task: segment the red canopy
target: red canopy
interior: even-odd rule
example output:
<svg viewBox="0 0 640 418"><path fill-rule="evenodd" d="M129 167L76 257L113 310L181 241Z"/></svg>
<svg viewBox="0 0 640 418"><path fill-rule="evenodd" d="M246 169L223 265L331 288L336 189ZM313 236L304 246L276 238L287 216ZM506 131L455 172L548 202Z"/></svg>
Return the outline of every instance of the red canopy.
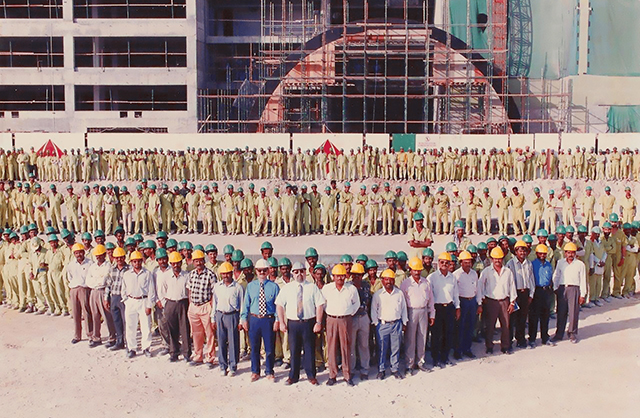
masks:
<svg viewBox="0 0 640 418"><path fill-rule="evenodd" d="M52 140L49 139L43 146L38 149L37 154L41 156L46 156L55 155L60 158L63 154L62 150L55 144L54 144Z"/></svg>
<svg viewBox="0 0 640 418"><path fill-rule="evenodd" d="M317 154L321 152L323 152L326 154L333 154L337 155L341 154L340 150L329 140L327 140L314 152Z"/></svg>

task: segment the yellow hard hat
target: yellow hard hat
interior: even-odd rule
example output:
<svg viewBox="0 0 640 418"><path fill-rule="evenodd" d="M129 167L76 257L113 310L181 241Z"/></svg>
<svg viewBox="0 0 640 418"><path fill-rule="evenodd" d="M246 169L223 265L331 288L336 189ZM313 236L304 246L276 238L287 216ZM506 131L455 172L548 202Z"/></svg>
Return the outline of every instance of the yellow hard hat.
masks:
<svg viewBox="0 0 640 418"><path fill-rule="evenodd" d="M120 247L116 247L118 248L114 249L113 256L114 258L127 256L126 255L126 253L124 249Z"/></svg>
<svg viewBox="0 0 640 418"><path fill-rule="evenodd" d="M423 270L424 268L423 264L421 259L417 257L414 257L410 259L408 264L411 270Z"/></svg>
<svg viewBox="0 0 640 418"><path fill-rule="evenodd" d="M334 275L346 275L347 273L346 268L341 264L336 264L332 269L331 274Z"/></svg>
<svg viewBox="0 0 640 418"><path fill-rule="evenodd" d="M364 274L365 272L364 266L360 263L354 263L351 268L350 272L352 273L359 274Z"/></svg>
<svg viewBox="0 0 640 418"><path fill-rule="evenodd" d="M563 248L564 250L565 251L577 251L577 247L575 243L571 242L566 243Z"/></svg>
<svg viewBox="0 0 640 418"><path fill-rule="evenodd" d="M84 251L85 249L84 245L81 243L75 243L72 247L72 252L80 251Z"/></svg>
<svg viewBox="0 0 640 418"><path fill-rule="evenodd" d="M505 256L503 251L500 247L496 247L491 250L490 257L495 259L502 258Z"/></svg>
<svg viewBox="0 0 640 418"><path fill-rule="evenodd" d="M381 277L384 278L391 278L395 279L395 273L393 270L389 269L386 269L382 272Z"/></svg>
<svg viewBox="0 0 640 418"><path fill-rule="evenodd" d="M441 252L438 257L438 260L452 261L452 258L450 253L448 252Z"/></svg>
<svg viewBox="0 0 640 418"><path fill-rule="evenodd" d="M538 253L542 253L546 254L548 253L548 249L546 245L542 244L538 244L535 249L535 252Z"/></svg>
<svg viewBox="0 0 640 418"><path fill-rule="evenodd" d="M233 267L231 263L227 262L223 262L220 266L218 271L220 272L218 273L228 273L233 271Z"/></svg>
<svg viewBox="0 0 640 418"><path fill-rule="evenodd" d="M136 260L143 260L143 256L141 252L137 251L135 251L131 253L130 258L131 261Z"/></svg>
<svg viewBox="0 0 640 418"><path fill-rule="evenodd" d="M472 260L472 257L470 252L466 251L462 251L459 255L458 258L460 261L465 260Z"/></svg>
<svg viewBox="0 0 640 418"><path fill-rule="evenodd" d="M94 248L93 253L94 256L98 256L106 254L106 247L103 245L98 245Z"/></svg>
<svg viewBox="0 0 640 418"><path fill-rule="evenodd" d="M195 250L192 254L192 259L204 259L205 257L204 252L200 250Z"/></svg>
<svg viewBox="0 0 640 418"><path fill-rule="evenodd" d="M174 251L170 253L169 258L169 262L172 263L178 263L182 261L183 259L180 253L176 251Z"/></svg>
<svg viewBox="0 0 640 418"><path fill-rule="evenodd" d="M527 244L522 240L518 240L515 245L514 248L518 248L520 247L527 248Z"/></svg>

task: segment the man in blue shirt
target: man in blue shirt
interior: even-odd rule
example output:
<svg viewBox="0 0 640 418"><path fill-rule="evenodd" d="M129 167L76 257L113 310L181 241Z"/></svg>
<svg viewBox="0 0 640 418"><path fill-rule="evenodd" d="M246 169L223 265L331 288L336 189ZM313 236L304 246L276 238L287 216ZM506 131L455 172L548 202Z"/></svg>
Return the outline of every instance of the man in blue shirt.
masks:
<svg viewBox="0 0 640 418"><path fill-rule="evenodd" d="M276 307L275 303L279 290L278 285L267 279L268 265L265 260L259 260L256 264L256 272L258 280L251 281L247 286L241 313L241 324L244 330L248 331L251 347L251 367L252 371L251 382L258 380L260 376L260 351L261 343L264 342L265 358L265 375L271 382L275 381L274 370L275 352L275 333L279 328L279 323L276 317Z"/></svg>
<svg viewBox="0 0 640 418"><path fill-rule="evenodd" d="M546 260L548 250L547 246L543 244L538 244L535 249L537 259L532 261L532 267L536 286L534 296L529 308L529 320L528 324L529 332L529 347L534 349L539 321L540 327L542 345L554 345L549 339L548 331L549 327L550 307L554 295L552 282L553 270L551 263Z"/></svg>

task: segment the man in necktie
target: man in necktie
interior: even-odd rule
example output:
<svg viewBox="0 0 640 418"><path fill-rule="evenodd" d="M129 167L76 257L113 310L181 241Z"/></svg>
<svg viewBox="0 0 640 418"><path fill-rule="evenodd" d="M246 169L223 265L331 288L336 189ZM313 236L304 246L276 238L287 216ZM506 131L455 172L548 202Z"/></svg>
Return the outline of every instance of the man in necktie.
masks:
<svg viewBox="0 0 640 418"><path fill-rule="evenodd" d="M251 347L260 347L264 341L265 359L265 374L270 381L275 381L274 370L273 370L275 358L274 352L275 348L275 336L274 332L280 329L279 323L275 316L276 311L275 302L280 290L277 284L267 279L268 265L265 260L259 260L255 265L257 279L250 282L247 286L241 313L241 323L244 330L248 331ZM251 353L251 382L257 381L260 376L260 349L253 349Z"/></svg>
<svg viewBox="0 0 640 418"><path fill-rule="evenodd" d="M315 333L321 332L322 317L324 310L325 299L315 283L305 280L305 268L301 263L297 262L292 266L293 280L283 286L276 300L277 309L281 332L288 331L289 345L291 353L291 366L286 384L290 385L297 382L299 379L301 364L304 368L310 384L317 385L315 362ZM301 356L304 349L304 357Z"/></svg>

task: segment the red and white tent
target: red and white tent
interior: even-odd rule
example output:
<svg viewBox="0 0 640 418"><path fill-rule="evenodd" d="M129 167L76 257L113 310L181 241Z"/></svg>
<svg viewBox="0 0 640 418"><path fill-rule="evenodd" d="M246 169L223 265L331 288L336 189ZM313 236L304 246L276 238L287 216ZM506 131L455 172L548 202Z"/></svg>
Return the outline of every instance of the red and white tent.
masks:
<svg viewBox="0 0 640 418"><path fill-rule="evenodd" d="M49 156L54 155L60 158L63 154L62 150L51 140L49 139L43 146L38 149L37 154L41 156Z"/></svg>
<svg viewBox="0 0 640 418"><path fill-rule="evenodd" d="M341 152L330 140L326 140L320 147L316 149L315 154L322 152L326 154L333 154L337 155L341 154Z"/></svg>

